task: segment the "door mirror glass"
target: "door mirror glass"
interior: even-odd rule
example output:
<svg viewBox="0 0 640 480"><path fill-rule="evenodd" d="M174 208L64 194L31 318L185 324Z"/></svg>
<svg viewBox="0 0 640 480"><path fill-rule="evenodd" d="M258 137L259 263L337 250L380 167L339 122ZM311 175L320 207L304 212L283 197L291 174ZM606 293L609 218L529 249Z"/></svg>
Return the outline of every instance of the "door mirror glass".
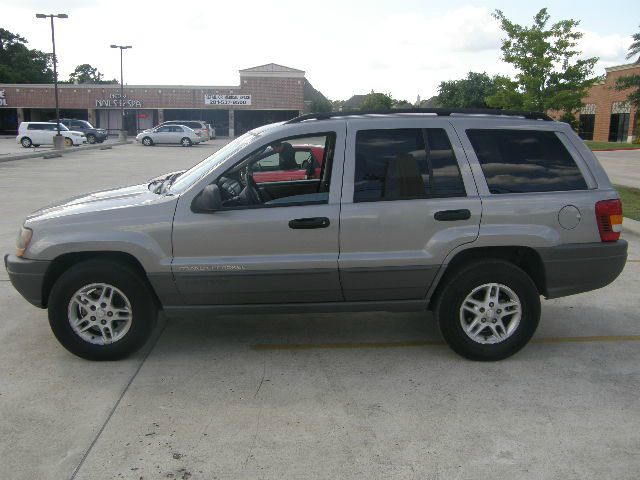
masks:
<svg viewBox="0 0 640 480"><path fill-rule="evenodd" d="M212 212L220 210L223 208L221 193L217 184L210 184L204 188L204 190L194 199L193 206L195 211L206 212Z"/></svg>

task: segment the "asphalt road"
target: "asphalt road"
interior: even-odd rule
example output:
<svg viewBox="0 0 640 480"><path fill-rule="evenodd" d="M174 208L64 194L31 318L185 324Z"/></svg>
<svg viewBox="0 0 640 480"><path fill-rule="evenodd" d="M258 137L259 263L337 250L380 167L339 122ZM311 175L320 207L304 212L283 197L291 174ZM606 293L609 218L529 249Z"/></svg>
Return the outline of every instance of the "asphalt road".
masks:
<svg viewBox="0 0 640 480"><path fill-rule="evenodd" d="M597 292L543 302L542 322L533 343L513 358L492 364L464 361L443 345L438 330L427 313L390 313L222 316L161 321L154 337L139 354L122 362L93 363L72 356L57 343L47 325L46 312L32 307L13 290L3 269L0 276L0 479L211 479L262 478L541 479L636 479L640 466L640 294L640 238L627 236L631 244L630 261L619 280ZM142 181L164 172L190 166L219 146L220 141L191 148L123 146L106 151L91 151L49 160L35 159L0 164L0 251L10 251L22 218L35 208L77 193Z"/></svg>

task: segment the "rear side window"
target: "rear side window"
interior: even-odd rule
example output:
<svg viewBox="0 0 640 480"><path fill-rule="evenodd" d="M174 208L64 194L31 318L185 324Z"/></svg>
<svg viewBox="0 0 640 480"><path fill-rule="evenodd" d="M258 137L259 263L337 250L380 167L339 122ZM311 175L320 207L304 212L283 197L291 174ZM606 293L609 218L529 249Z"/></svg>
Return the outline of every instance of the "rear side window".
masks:
<svg viewBox="0 0 640 480"><path fill-rule="evenodd" d="M496 129L470 129L466 132L480 163L491 194L582 190L588 187L574 160L555 133L547 131Z"/></svg>
<svg viewBox="0 0 640 480"><path fill-rule="evenodd" d="M458 164L448 137L444 129L387 129L383 130L362 130L356 134L356 160L354 184L354 202L380 201L462 196L466 195Z"/></svg>
<svg viewBox="0 0 640 480"><path fill-rule="evenodd" d="M31 123L33 124L28 124L27 130L45 130L46 125L42 124L35 124Z"/></svg>

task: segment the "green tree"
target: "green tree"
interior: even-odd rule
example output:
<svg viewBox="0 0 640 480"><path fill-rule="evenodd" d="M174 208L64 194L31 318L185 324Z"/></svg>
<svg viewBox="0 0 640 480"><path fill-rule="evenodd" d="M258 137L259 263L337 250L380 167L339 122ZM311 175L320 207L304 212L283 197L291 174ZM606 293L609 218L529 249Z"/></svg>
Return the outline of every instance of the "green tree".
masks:
<svg viewBox="0 0 640 480"><path fill-rule="evenodd" d="M53 76L51 55L45 53L34 49L30 49L25 45L28 43L26 39L5 29L0 28L0 83L53 83Z"/></svg>
<svg viewBox="0 0 640 480"><path fill-rule="evenodd" d="M393 103L392 108L397 109L408 109L415 108L413 104L406 100L393 100Z"/></svg>
<svg viewBox="0 0 640 480"><path fill-rule="evenodd" d="M76 67L69 77L69 83L86 84L114 84L118 83L116 79L110 80L104 80L104 75L99 72L97 68L93 67L89 64L81 64Z"/></svg>
<svg viewBox="0 0 640 480"><path fill-rule="evenodd" d="M629 90L627 100L636 107L637 110L640 110L640 75L636 74L634 75L630 75L619 77L616 81L615 89L620 91L625 90ZM631 58L640 52L640 31L632 36L634 41L629 48L627 59ZM636 134L640 139L640 121L636 120L636 126L635 128ZM640 57L637 61L640 62Z"/></svg>
<svg viewBox="0 0 640 480"><path fill-rule="evenodd" d="M533 26L522 26L511 21L498 9L494 14L506 36L502 41L503 60L517 69L515 80L503 79L498 82L496 93L485 99L488 105L501 108L518 108L542 112L551 109L571 113L579 109L582 104L581 100L586 94L588 90L600 78L592 76L598 57L580 59L581 52L576 49L577 43L583 34L576 30L580 22L571 19L559 21L548 26L550 16L544 7L534 17Z"/></svg>
<svg viewBox="0 0 640 480"><path fill-rule="evenodd" d="M394 104L394 100L390 94L372 92L366 96L360 107L361 110L373 111L378 110L390 110Z"/></svg>
<svg viewBox="0 0 640 480"><path fill-rule="evenodd" d="M496 81L509 80L498 76L491 77L485 73L469 72L466 78L441 82L437 89L439 93L436 100L438 106L452 108L487 108L486 98L495 94L497 90L496 85Z"/></svg>
<svg viewBox="0 0 640 480"><path fill-rule="evenodd" d="M332 112L332 102L328 100L318 98L312 101L309 105L309 112L313 113Z"/></svg>

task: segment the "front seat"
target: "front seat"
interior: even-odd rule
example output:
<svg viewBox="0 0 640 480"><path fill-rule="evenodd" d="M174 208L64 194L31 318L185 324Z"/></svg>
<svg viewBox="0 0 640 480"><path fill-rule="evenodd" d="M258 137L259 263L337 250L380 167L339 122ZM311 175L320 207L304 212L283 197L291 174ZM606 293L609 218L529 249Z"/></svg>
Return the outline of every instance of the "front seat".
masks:
<svg viewBox="0 0 640 480"><path fill-rule="evenodd" d="M281 170L295 170L299 169L299 167L295 160L295 151L290 143L284 142L282 145L281 150L279 154L279 165Z"/></svg>

